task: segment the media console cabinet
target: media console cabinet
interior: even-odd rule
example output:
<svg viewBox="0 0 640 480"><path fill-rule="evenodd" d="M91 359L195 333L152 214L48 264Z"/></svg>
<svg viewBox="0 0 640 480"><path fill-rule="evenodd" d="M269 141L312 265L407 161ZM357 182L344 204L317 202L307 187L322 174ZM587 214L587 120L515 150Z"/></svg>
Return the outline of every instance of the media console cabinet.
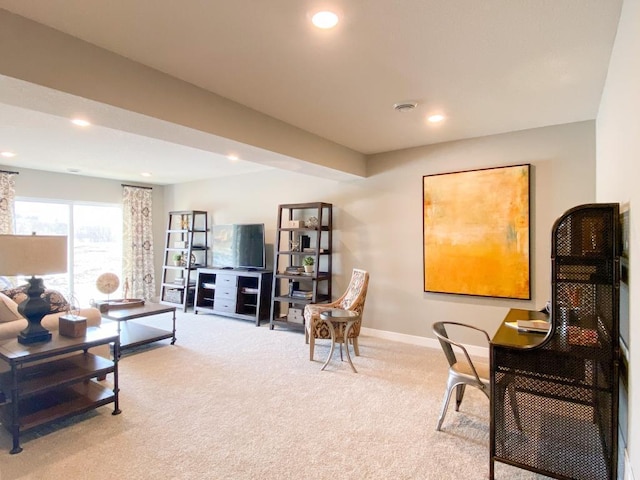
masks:
<svg viewBox="0 0 640 480"><path fill-rule="evenodd" d="M269 304L273 272L268 270L232 269L198 268L197 273L197 278L194 310L195 314L202 312L254 321L256 326L260 326L260 321L269 319Z"/></svg>

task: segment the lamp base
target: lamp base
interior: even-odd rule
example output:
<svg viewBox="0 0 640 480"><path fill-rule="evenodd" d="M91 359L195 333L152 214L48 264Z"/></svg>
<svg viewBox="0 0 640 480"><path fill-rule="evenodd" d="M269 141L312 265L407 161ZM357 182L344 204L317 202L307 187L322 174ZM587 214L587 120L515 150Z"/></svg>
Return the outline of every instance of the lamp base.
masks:
<svg viewBox="0 0 640 480"><path fill-rule="evenodd" d="M28 328L19 333L17 337L18 342L22 344L31 344L41 342L46 342L51 340L52 336L50 332L46 330L42 332L29 332L25 333Z"/></svg>
<svg viewBox="0 0 640 480"><path fill-rule="evenodd" d="M51 333L41 325L41 320L50 310L50 304L40 296L44 293L43 280L32 276L29 280L29 287L26 293L28 298L18 305L18 312L28 320L28 326L20 332L17 338L18 342L22 344L30 344L49 341L52 337Z"/></svg>

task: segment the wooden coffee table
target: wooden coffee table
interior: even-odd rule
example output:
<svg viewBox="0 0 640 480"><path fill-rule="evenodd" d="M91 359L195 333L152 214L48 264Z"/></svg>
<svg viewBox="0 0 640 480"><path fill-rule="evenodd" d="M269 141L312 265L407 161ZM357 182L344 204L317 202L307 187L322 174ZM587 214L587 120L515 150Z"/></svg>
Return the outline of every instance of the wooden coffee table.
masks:
<svg viewBox="0 0 640 480"><path fill-rule="evenodd" d="M172 346L176 341L176 307L168 305L151 303L145 303L144 305L135 307L110 309L102 314L103 317L117 322L117 330L120 337L120 352L132 349L139 346L170 338ZM130 321L140 318L162 314L172 313L172 330L165 330Z"/></svg>

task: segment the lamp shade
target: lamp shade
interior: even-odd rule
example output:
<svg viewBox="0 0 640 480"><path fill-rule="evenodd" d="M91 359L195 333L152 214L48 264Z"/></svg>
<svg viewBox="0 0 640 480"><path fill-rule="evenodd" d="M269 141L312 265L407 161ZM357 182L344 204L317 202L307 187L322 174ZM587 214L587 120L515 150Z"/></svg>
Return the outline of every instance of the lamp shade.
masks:
<svg viewBox="0 0 640 480"><path fill-rule="evenodd" d="M29 235L0 235L0 275L8 276L29 275L42 275L62 273L67 272L67 236Z"/></svg>

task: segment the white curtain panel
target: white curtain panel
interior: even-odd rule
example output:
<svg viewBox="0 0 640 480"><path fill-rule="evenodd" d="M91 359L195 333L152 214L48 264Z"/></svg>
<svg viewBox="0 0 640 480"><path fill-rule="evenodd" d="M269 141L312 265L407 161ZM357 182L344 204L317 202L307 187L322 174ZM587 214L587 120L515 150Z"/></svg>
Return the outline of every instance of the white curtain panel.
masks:
<svg viewBox="0 0 640 480"><path fill-rule="evenodd" d="M15 172L0 172L0 234L14 234L15 199Z"/></svg>
<svg viewBox="0 0 640 480"><path fill-rule="evenodd" d="M128 281L129 289L128 298L139 298L147 300L153 299L155 295L155 280L153 258L152 213L152 189L130 186L123 186L123 272L123 283Z"/></svg>

